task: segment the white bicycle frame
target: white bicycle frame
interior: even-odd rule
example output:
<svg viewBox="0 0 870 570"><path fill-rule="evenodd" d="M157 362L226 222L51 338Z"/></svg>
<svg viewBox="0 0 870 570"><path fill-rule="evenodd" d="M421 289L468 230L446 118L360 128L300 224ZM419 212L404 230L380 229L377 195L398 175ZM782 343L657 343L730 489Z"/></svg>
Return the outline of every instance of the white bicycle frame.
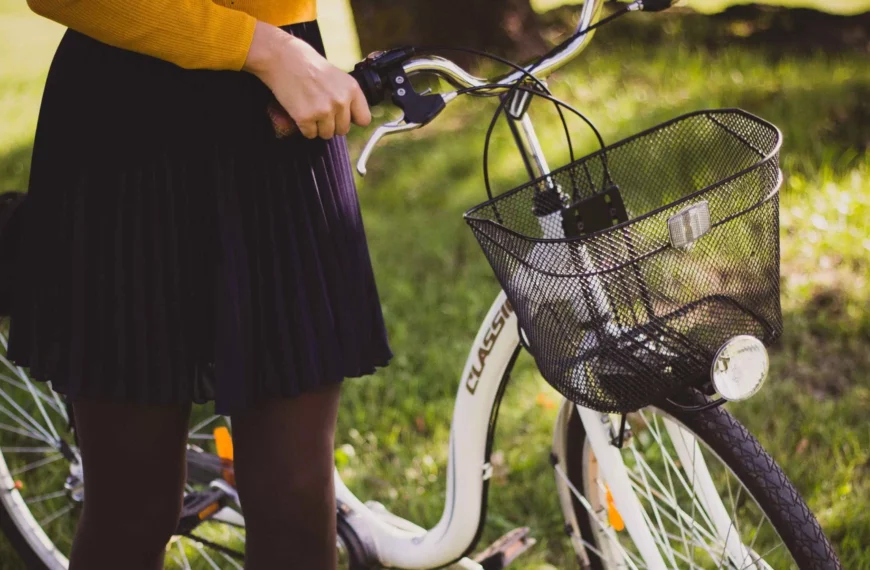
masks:
<svg viewBox="0 0 870 570"><path fill-rule="evenodd" d="M463 558L474 547L483 523L487 485L493 471L489 458L489 446L500 400L508 379L508 375L519 349L519 332L517 318L503 291L498 296L488 312L472 346L461 377L454 408L449 443L445 508L438 523L428 531L388 512L379 504L368 505L356 497L336 474L336 498L346 511L348 521L382 566L412 570L436 568L458 561L463 568L481 568L475 562ZM667 568L645 517L643 508L633 489L619 450L611 444L614 428L608 416L577 406L577 411L627 529L646 567L652 570L663 570ZM716 528L731 559L742 561L746 552L740 541L727 534L731 521L707 469L693 435L673 422L669 422L668 429L673 439L684 444L678 451L688 473L697 484L701 501L713 515ZM436 73L455 85L469 87L487 83L470 75L450 61L439 58L420 58L405 65L406 72L425 71ZM515 132L517 141L539 175L547 175L550 171L529 116L524 113ZM591 32L577 38L562 52L540 63L535 70L536 75L544 76L563 64L586 46L593 36ZM586 0L577 29L584 29L596 22L603 0ZM563 437L560 425L575 407L571 402L563 401L556 427L556 438ZM364 172L372 141L361 155L359 171ZM611 313L603 293L595 310ZM403 132L407 126L376 132L373 141L390 132ZM521 72L515 72L499 82L510 82L522 78ZM557 228L562 224L545 224Z"/></svg>
<svg viewBox="0 0 870 570"><path fill-rule="evenodd" d="M437 568L458 560L473 548L483 522L487 483L492 474L488 447L497 409L519 346L517 319L503 291L495 300L477 335L464 368L456 398L450 434L445 508L439 522L429 531L388 512L377 504L370 506L359 499L345 486L336 471L336 498L348 512L348 520L380 564L390 568L414 569ZM576 409L619 512L646 568L663 570L667 568L645 517L643 508L632 486L620 451L611 443L616 427L607 415L577 406ZM728 532L732 521L707 468L694 436L675 422L666 421L667 429L676 449L689 479L695 481L699 501L710 515L730 559L738 561L747 560L747 552L736 535ZM576 407L571 402L563 401L555 432L556 439L564 436L563 424ZM480 568L477 564L464 558L459 565L466 568Z"/></svg>

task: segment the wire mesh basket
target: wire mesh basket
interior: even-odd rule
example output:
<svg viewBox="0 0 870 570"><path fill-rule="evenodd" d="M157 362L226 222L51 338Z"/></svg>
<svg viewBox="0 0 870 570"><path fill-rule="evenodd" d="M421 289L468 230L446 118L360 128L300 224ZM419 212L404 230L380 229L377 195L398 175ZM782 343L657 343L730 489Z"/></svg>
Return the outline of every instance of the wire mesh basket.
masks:
<svg viewBox="0 0 870 570"><path fill-rule="evenodd" d="M470 209L465 216L515 310L527 344L546 381L573 402L602 412L623 413L641 408L689 386L699 386L708 381L716 350L735 335L751 335L770 345L783 331L779 291L779 239L778 192L782 179L778 163L781 134L775 126L740 110L708 110L684 115L612 145Z"/></svg>

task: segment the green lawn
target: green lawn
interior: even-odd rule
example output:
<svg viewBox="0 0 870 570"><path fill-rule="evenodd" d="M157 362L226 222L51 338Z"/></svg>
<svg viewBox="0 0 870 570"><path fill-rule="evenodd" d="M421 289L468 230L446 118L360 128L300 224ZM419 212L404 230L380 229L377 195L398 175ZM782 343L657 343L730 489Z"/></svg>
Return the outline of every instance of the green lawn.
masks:
<svg viewBox="0 0 870 570"><path fill-rule="evenodd" d="M673 18L664 27L653 16L642 16L662 41L632 43L629 28L602 30L587 55L550 81L555 92L587 113L611 142L684 112L709 107L737 106L775 122L786 136L781 163L787 179L782 191L782 294L786 333L772 357L772 377L762 392L748 403L730 406L778 460L806 498L849 570L870 569L870 467L870 318L866 310L870 297L870 76L866 53L790 55L787 50L760 51L738 43L714 50L686 41L688 34ZM408 137L387 141L370 162L369 176L358 184L377 276L396 358L390 367L372 378L347 383L339 423L339 466L350 488L425 526L435 524L441 511L451 405L467 348L498 287L460 214L484 198L480 173L480 153L490 102L457 102L436 123ZM516 526L531 526L540 543L515 566L530 569L571 568L563 540L546 541L561 528L547 456L554 411L547 403L554 395L524 357L506 396L495 445L498 461L484 540L491 540ZM0 0L0 191L25 187L33 129L44 76L59 29L29 15L8 0ZM497 188L508 189L522 177L522 167L501 131L494 142L492 169ZM542 133L553 165L567 159L554 119L546 113ZM0 538L0 568L16 568L7 544ZM590 137L577 125L577 145L592 149ZM350 140L356 156L367 133L355 132ZM381 122L394 111L376 110Z"/></svg>

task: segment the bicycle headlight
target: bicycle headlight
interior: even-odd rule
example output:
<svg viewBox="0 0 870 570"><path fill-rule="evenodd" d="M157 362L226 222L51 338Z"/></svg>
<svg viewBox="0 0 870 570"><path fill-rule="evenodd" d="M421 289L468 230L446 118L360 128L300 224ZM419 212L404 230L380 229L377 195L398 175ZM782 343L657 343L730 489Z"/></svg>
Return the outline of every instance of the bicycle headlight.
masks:
<svg viewBox="0 0 870 570"><path fill-rule="evenodd" d="M763 343L757 338L747 335L742 335L731 338L719 349L714 359L711 372L712 382L717 392L724 398L732 401L743 400L752 396L760 389L768 374L769 368L769 359L767 351Z"/></svg>

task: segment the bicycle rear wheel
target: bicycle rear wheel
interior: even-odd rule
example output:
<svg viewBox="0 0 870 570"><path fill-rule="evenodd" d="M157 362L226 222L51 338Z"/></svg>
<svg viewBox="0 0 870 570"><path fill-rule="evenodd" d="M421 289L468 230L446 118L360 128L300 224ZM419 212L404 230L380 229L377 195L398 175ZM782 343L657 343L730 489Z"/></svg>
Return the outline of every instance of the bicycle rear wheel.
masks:
<svg viewBox="0 0 870 570"><path fill-rule="evenodd" d="M643 508L645 521L668 568L695 569L837 570L842 567L815 517L777 464L748 431L722 407L694 414L665 404L658 408L647 408L627 417L631 432L621 453L632 487ZM557 486L567 531L582 569L600 570L648 567L626 531L618 530L622 522L575 406L566 402L560 414L553 448Z"/></svg>
<svg viewBox="0 0 870 570"><path fill-rule="evenodd" d="M83 500L83 473L73 433L67 429L67 411L63 400L46 385L31 380L24 370L11 367L0 349L0 526L28 569L62 570L68 567L68 556ZM241 560L189 537L175 537L167 546L166 568L242 568ZM232 551L244 553L244 528L207 520L194 531L198 536ZM208 457L213 438L210 429L225 422L223 417L209 415L198 417L190 431L189 457ZM185 491L189 493L208 488L206 477L219 478L219 474L209 475L200 470L191 469ZM119 503L119 516L135 516L135 490L130 489L129 504ZM0 330L0 341L5 345L4 333ZM129 442L136 446L142 442Z"/></svg>
<svg viewBox="0 0 870 570"><path fill-rule="evenodd" d="M32 380L25 370L14 366L5 358L6 332L4 321L0 318L0 527L20 556L26 568L56 570L67 569L69 553L84 496L83 487L84 476L74 435L69 428L68 410L63 399L46 384ZM166 563L168 568L242 568L241 561L224 552L208 547L203 542L186 537L175 537L167 547ZM212 428L225 424L225 419L200 408L194 417L189 435L188 460L200 458L199 465L208 464L207 458L213 453ZM194 531L211 542L238 552L244 553L244 528L207 520ZM220 474L188 467L187 493L205 489L211 479L220 478ZM131 488L127 503L119 502L119 516L135 516L135 490ZM118 560L118 568L125 564ZM129 442L135 446L142 442Z"/></svg>

